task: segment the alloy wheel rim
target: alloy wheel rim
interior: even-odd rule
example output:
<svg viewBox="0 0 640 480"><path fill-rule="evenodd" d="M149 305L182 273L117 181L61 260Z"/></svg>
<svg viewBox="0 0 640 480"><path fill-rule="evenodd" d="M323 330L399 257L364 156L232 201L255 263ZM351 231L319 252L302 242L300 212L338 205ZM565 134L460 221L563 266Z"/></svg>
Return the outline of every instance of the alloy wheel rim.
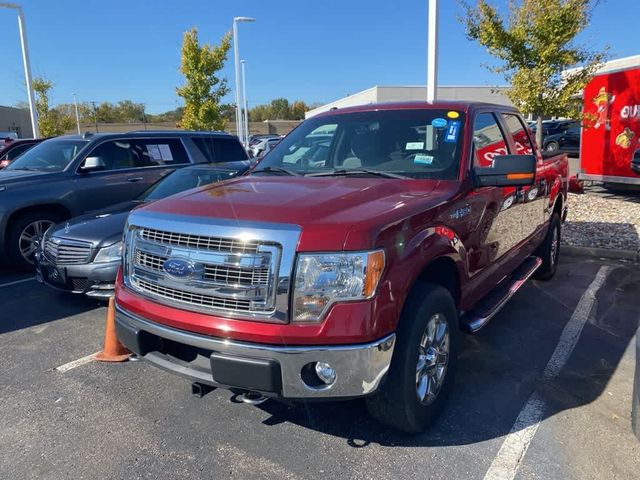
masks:
<svg viewBox="0 0 640 480"><path fill-rule="evenodd" d="M418 349L418 356L416 368L416 393L419 401L425 405L431 404L436 398L442 387L447 370L450 348L449 327L444 314L438 313L430 318L424 331Z"/></svg>
<svg viewBox="0 0 640 480"><path fill-rule="evenodd" d="M44 233L54 222L47 220L38 220L31 223L26 226L21 233L19 239L19 249L22 256L26 261L32 264L34 255L36 251L36 240L42 237Z"/></svg>

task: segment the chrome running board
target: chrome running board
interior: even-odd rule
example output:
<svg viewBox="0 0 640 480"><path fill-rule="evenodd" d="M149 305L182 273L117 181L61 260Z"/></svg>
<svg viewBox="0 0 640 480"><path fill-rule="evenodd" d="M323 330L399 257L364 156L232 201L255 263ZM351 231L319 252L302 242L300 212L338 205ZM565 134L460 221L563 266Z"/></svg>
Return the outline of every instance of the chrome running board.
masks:
<svg viewBox="0 0 640 480"><path fill-rule="evenodd" d="M465 313L461 318L461 327L470 333L475 333L485 326L502 308L507 302L526 282L542 264L542 259L538 257L532 256L526 259L513 273L502 281L490 292L471 310Z"/></svg>

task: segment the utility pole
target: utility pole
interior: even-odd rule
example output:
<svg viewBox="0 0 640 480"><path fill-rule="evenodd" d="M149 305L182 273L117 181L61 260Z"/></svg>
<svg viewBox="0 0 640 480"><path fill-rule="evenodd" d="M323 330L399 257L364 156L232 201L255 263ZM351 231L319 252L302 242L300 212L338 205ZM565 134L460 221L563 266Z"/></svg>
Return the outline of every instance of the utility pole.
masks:
<svg viewBox="0 0 640 480"><path fill-rule="evenodd" d="M30 62L28 46L26 34L26 28L23 10L21 6L13 3L4 2L0 2L0 8L8 8L18 10L18 24L21 43L26 85L31 119L32 130L34 138L39 138L39 130L37 114L35 106L35 97L32 84L32 79Z"/></svg>
<svg viewBox="0 0 640 480"><path fill-rule="evenodd" d="M240 88L240 67L239 58L238 35L238 31L237 24L241 22L254 22L256 19L249 17L234 17L233 22L233 27L232 31L234 48L235 77L236 115L235 114L236 121L236 129L237 135L241 142L243 133L241 127L243 121L242 112L242 102Z"/></svg>
<svg viewBox="0 0 640 480"><path fill-rule="evenodd" d="M94 117L95 131L97 133L99 132L98 127L97 110L95 101L91 101L90 103L92 104L93 108Z"/></svg>
<svg viewBox="0 0 640 480"><path fill-rule="evenodd" d="M81 135L81 131L79 113L76 94L74 93L73 95L75 111L77 130L78 135Z"/></svg>
<svg viewBox="0 0 640 480"><path fill-rule="evenodd" d="M430 104L437 100L437 79L438 57L438 0L428 0L428 41L427 64L427 100Z"/></svg>
<svg viewBox="0 0 640 480"><path fill-rule="evenodd" d="M248 111L248 102L246 92L246 85L245 64L245 60L241 60L242 86L243 108L244 112L243 117L243 143L247 149L248 148L249 140L249 134Z"/></svg>

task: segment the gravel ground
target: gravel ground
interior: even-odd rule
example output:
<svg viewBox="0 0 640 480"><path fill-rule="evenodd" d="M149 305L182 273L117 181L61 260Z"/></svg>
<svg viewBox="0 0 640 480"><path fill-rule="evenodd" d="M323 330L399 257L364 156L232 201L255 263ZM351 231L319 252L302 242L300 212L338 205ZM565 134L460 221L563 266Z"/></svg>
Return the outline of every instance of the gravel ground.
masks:
<svg viewBox="0 0 640 480"><path fill-rule="evenodd" d="M567 220L563 228L563 241L566 245L640 251L640 203L638 198L604 194L599 190L587 190L586 195L569 194L568 205L569 210Z"/></svg>

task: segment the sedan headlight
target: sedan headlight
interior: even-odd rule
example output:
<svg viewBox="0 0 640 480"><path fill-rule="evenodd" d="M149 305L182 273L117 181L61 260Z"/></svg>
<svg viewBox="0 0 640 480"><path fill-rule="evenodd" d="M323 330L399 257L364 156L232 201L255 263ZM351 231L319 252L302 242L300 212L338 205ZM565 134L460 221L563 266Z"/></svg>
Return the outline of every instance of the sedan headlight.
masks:
<svg viewBox="0 0 640 480"><path fill-rule="evenodd" d="M368 299L374 295L385 265L385 256L382 250L368 252L307 254L298 254L295 276L293 303L293 322L319 322L331 305L337 302Z"/></svg>
<svg viewBox="0 0 640 480"><path fill-rule="evenodd" d="M121 260L122 253L123 247L123 243L124 242L120 241L108 246L100 249L97 254L94 260L94 263L106 263L117 262Z"/></svg>

